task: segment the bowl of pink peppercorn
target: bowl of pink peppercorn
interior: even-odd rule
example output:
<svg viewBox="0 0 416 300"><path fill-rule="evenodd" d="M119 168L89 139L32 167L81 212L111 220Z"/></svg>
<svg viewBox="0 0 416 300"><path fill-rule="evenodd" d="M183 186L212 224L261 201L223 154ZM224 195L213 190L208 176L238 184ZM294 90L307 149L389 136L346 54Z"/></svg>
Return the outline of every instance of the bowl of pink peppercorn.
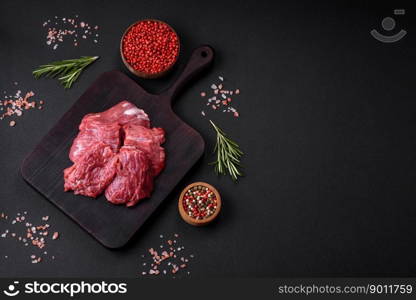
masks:
<svg viewBox="0 0 416 300"><path fill-rule="evenodd" d="M120 44L120 53L123 62L130 72L139 77L144 78L158 78L168 73L176 63L179 56L180 48L180 43L178 35L172 27L166 23L162 21L154 19L145 19L136 22L128 27L123 34Z"/></svg>

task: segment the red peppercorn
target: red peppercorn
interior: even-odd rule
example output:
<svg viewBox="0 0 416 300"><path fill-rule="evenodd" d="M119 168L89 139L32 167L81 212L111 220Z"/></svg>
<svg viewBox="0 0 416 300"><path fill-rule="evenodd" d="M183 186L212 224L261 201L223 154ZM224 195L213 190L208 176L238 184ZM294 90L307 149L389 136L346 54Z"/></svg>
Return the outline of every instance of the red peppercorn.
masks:
<svg viewBox="0 0 416 300"><path fill-rule="evenodd" d="M134 69L139 72L149 75L155 75L166 71L171 68L178 58L179 52L179 38L173 29L167 24L161 21L155 20L143 20L131 26L125 34L122 41L122 51L125 61Z"/></svg>

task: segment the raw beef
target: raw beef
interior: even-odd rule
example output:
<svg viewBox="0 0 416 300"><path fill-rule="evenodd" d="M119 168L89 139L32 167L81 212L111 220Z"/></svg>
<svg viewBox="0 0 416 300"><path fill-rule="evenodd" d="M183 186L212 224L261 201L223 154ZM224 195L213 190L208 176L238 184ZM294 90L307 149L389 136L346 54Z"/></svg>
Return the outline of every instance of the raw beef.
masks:
<svg viewBox="0 0 416 300"><path fill-rule="evenodd" d="M138 108L133 104L127 101L123 101L105 111L100 113L94 113L88 114L83 118L79 127L80 132L74 141L69 154L71 161L76 162L79 157L83 154L85 150L90 148L95 143L101 141L109 145L115 152L121 145L120 129L125 125L131 124L140 125L146 127L150 127L150 122L146 113L142 110Z"/></svg>
<svg viewBox="0 0 416 300"><path fill-rule="evenodd" d="M150 196L153 189L153 179L164 169L165 159L165 152L161 145L165 140L165 131L161 128L150 128L150 121L146 113L128 101L123 101L103 112L88 114L83 118L79 127L79 134L74 140L70 150L69 156L74 165L64 170L65 191L73 190L75 194L81 194L86 196L95 197L104 192L108 201L115 204L135 205L139 200Z"/></svg>
<svg viewBox="0 0 416 300"><path fill-rule="evenodd" d="M111 147L111 148L115 153L120 145L120 131L121 127L117 123L97 124L92 122L83 128L75 139L72 145L70 152L69 157L71 161L75 162L96 143L101 142Z"/></svg>
<svg viewBox="0 0 416 300"><path fill-rule="evenodd" d="M64 190L66 191L73 190L75 194L79 194L91 197L96 197L101 194L104 190L112 181L116 173L116 169L118 162L117 156L109 146L101 142L100 142L90 147L90 149L84 155L80 157L77 163L70 167L64 170L64 177L65 181Z"/></svg>
<svg viewBox="0 0 416 300"><path fill-rule="evenodd" d="M107 110L103 112L99 113L95 113L87 114L83 119L79 127L81 131L87 126L91 123L99 124L108 123L117 123L122 126L128 124L132 124L141 125L146 127L150 127L150 121L147 114L142 110L138 108L133 104L127 101L121 101L121 102Z"/></svg>
<svg viewBox="0 0 416 300"><path fill-rule="evenodd" d="M124 131L125 135L124 144L126 146L133 146L141 150L147 154L151 161L153 173L154 176L157 176L164 167L165 155L164 149L160 146L164 141L164 130L161 128L148 128L138 125L129 125L124 127Z"/></svg>
<svg viewBox="0 0 416 300"><path fill-rule="evenodd" d="M134 206L139 200L150 196L153 188L153 175L151 171L151 163L146 153L133 147L123 146L118 154L119 162L116 175L113 181L106 189L105 194L107 200L115 204L125 204L128 206Z"/></svg>

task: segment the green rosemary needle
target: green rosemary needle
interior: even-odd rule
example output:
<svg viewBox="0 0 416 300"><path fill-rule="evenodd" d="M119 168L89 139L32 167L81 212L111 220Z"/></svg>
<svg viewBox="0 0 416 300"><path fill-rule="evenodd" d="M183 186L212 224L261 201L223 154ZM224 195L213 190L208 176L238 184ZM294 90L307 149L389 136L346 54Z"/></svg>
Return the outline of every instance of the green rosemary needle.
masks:
<svg viewBox="0 0 416 300"><path fill-rule="evenodd" d="M59 82L66 88L70 88L80 75L85 68L99 58L98 56L85 56L75 59L71 59L59 61L51 62L51 63L39 66L37 69L33 71L33 76L37 79L43 76L46 77L54 78L58 77Z"/></svg>
<svg viewBox="0 0 416 300"><path fill-rule="evenodd" d="M240 149L239 145L234 141L227 137L226 133L216 125L210 119L210 122L217 134L216 144L214 150L216 153L216 161L212 163L217 174L226 175L228 171L228 173L232 178L235 182L238 178L238 177L243 175L240 169L240 159L243 153Z"/></svg>

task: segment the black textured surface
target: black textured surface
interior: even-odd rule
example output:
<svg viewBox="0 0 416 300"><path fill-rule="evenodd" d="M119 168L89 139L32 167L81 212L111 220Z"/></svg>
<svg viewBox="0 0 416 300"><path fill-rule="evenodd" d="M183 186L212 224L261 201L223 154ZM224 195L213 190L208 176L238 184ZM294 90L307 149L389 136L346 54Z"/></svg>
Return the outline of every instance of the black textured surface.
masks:
<svg viewBox="0 0 416 300"><path fill-rule="evenodd" d="M52 224L61 232L61 240L48 245L48 251L57 257L32 266L29 260L32 250L10 240L0 239L0 276L137 276L140 269L140 256L147 248L159 245L159 234L180 233L186 249L197 256L189 268L192 276L402 276L415 275L416 232L415 203L416 103L414 78L415 21L409 8L405 16L395 16L397 27L407 29L408 35L396 44L383 44L370 37L371 28L381 29L381 19L392 14L393 8L407 8L405 4L396 2L394 7L373 2L336 2L194 1L1 1L0 9L0 90L14 91L13 81L18 81L22 90L31 89L46 102L44 111L29 112L19 119L15 128L8 128L8 122L0 121L0 183L0 210L10 214L26 210L34 217L50 215ZM119 37L131 22L146 17L160 18L173 26L181 37L183 51L179 63L183 63L193 48L206 42L216 48L216 62L210 73L185 91L175 106L176 113L202 134L207 143L207 151L202 161L193 168L127 247L114 251L104 248L27 184L18 173L23 159L101 72L119 68L125 72L118 54ZM234 100L241 113L239 119L220 113L208 114L240 144L246 155L243 161L247 176L234 185L228 178L217 178L208 164L213 158L210 152L214 141L214 134L207 121L199 115L205 104L198 94L207 89L219 74L229 79L228 87L239 87L243 93ZM216 186L222 194L224 207L218 221L208 228L194 228L184 223L178 215L176 199L182 186L197 180L206 181ZM54 16L68 17L76 14L90 23L101 25L99 44L86 41L76 48L67 42L54 51L46 46L43 21ZM100 59L85 72L71 90L65 91L53 80L34 80L30 74L35 66L57 59L77 57L82 55L100 55ZM167 78L151 81L137 80L143 86L154 93L167 87L177 74L177 70ZM7 227L0 219L0 231Z"/></svg>

